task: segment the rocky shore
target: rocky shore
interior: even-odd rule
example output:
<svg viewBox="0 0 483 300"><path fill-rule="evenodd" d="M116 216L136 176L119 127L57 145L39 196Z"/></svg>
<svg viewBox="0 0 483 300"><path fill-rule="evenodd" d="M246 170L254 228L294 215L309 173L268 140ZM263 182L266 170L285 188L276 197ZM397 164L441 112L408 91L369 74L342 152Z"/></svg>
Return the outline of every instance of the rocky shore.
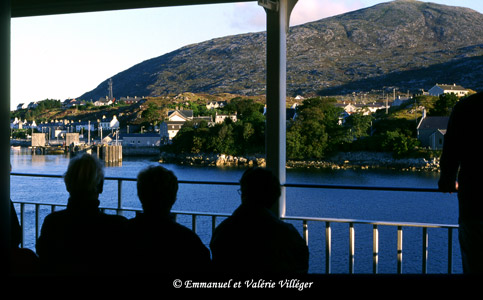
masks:
<svg viewBox="0 0 483 300"><path fill-rule="evenodd" d="M405 171L418 171L439 172L439 159L436 158L429 160L422 158L411 158L397 159L393 157L391 153L377 152L342 152L324 160L308 161L295 161L291 160L287 161L287 168L307 168L330 169L391 169ZM255 155L243 157L221 154L183 154L161 153L159 160L162 163L172 163L190 165L199 165L223 167L236 167L234 166L248 167L257 166L264 167L266 163L264 155Z"/></svg>

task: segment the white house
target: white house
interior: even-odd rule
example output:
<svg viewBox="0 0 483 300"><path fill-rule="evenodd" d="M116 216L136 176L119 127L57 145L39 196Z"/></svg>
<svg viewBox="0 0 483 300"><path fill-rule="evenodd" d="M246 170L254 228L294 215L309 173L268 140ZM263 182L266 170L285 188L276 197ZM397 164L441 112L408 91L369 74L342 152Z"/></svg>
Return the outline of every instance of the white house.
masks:
<svg viewBox="0 0 483 300"><path fill-rule="evenodd" d="M114 102L106 96L105 98L101 98L93 103L95 104L93 105L98 106L103 106L110 105Z"/></svg>
<svg viewBox="0 0 483 300"><path fill-rule="evenodd" d="M358 112L360 109L360 107L357 107L357 106L350 103L346 104L345 102L343 103L338 103L334 105L343 108L345 112L349 115Z"/></svg>
<svg viewBox="0 0 483 300"><path fill-rule="evenodd" d="M115 117L114 115L112 119L107 119L104 115L103 117L99 122L99 127L103 129L101 130L106 130L115 129L119 128L119 122L116 116Z"/></svg>
<svg viewBox="0 0 483 300"><path fill-rule="evenodd" d="M160 125L160 137L166 141L170 141L174 138L186 121L193 121L193 110L176 110L168 112L167 120L163 121Z"/></svg>
<svg viewBox="0 0 483 300"><path fill-rule="evenodd" d="M10 124L10 128L13 129L18 129L21 123L22 123L21 120L19 120L16 116L15 118Z"/></svg>
<svg viewBox="0 0 483 300"><path fill-rule="evenodd" d="M233 122L237 122L237 115L235 114L225 115L216 113L215 118L215 123L218 124L222 123L228 118L232 120Z"/></svg>
<svg viewBox="0 0 483 300"><path fill-rule="evenodd" d="M367 114L375 113L377 110L386 109L386 104L382 103L370 103L365 105L361 108L364 110L364 115L369 115Z"/></svg>
<svg viewBox="0 0 483 300"><path fill-rule="evenodd" d="M226 101L211 101L206 104L206 108L209 109L223 108L226 104Z"/></svg>
<svg viewBox="0 0 483 300"><path fill-rule="evenodd" d="M21 103L17 105L17 110L24 109L28 108L28 104L25 103Z"/></svg>
<svg viewBox="0 0 483 300"><path fill-rule="evenodd" d="M469 92L469 90L462 87L462 86L454 84L453 85L443 84L436 84L435 86L430 89L429 88L428 94L431 96L439 96L443 94L450 94L452 93L459 97L461 97L466 96Z"/></svg>
<svg viewBox="0 0 483 300"><path fill-rule="evenodd" d="M168 114L168 120L171 121L181 121L183 122L194 119L193 118L193 111L191 110L176 110L172 111L169 111Z"/></svg>

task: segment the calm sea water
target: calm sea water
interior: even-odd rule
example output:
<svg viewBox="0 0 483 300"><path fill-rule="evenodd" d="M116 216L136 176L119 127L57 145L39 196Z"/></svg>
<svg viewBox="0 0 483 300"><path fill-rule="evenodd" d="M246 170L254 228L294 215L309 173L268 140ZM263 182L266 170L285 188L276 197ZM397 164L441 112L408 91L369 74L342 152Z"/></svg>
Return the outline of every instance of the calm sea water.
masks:
<svg viewBox="0 0 483 300"><path fill-rule="evenodd" d="M286 215L310 217L354 219L402 222L412 222L446 224L457 224L458 213L456 195L432 193L287 188ZM352 170L288 169L286 182L345 185L397 187L425 187L433 188L437 186L438 174L423 172L403 172L384 170ZM202 185L182 184L173 210L203 212L232 213L240 203L237 186ZM62 179L57 179L11 176L11 197L13 201L32 201L65 204L68 196ZM12 171L20 173L47 174L63 174L66 170L69 158L64 155L31 155L27 152L11 151ZM174 172L180 180L238 181L245 169L190 166L162 164ZM331 269L332 273L347 273L349 269L349 228L347 224L332 223L332 248ZM405 228L403 235L403 273L421 273L422 259L422 228ZM397 249L397 229L390 226L380 226L379 273L396 273ZM429 242L428 273L445 273L447 269L447 231L440 229L429 229ZM356 238L355 273L372 273L372 225L355 225ZM310 273L325 273L325 223L309 221ZM149 165L155 165L159 163L146 158L125 158L120 166L107 166L105 170L106 176L134 178L140 170ZM26 218L24 227L25 247L35 249L34 208L26 205L25 214ZM135 182L123 182L122 189L123 207L141 208L136 193ZM117 181L107 181L103 192L100 197L101 206L115 207L117 203ZM198 217L197 232L205 244L209 244L211 229L211 217ZM456 230L453 236L453 273L461 273L461 264ZM191 217L178 216L178 222L191 227ZM40 223L50 210L43 208L40 213ZM301 231L303 225L299 222L292 223Z"/></svg>

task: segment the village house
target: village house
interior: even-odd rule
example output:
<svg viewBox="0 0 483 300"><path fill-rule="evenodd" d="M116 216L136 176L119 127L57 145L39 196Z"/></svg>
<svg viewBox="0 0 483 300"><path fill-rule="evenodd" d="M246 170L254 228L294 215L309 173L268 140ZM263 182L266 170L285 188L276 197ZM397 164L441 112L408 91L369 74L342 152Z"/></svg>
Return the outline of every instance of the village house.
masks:
<svg viewBox="0 0 483 300"><path fill-rule="evenodd" d="M430 89L429 88L428 94L431 96L439 96L443 94L452 94L452 93L459 97L462 97L468 95L469 91L470 90L466 89L459 85L453 84L454 85L442 84L436 84L435 86Z"/></svg>
<svg viewBox="0 0 483 300"><path fill-rule="evenodd" d="M449 117L445 116L426 116L426 112L427 111L423 110L423 115L417 127L417 137L420 142L422 147L427 147L432 150L438 150L442 149L444 140L444 135L446 132Z"/></svg>
<svg viewBox="0 0 483 300"><path fill-rule="evenodd" d="M364 116L365 115L368 115L374 113L378 110L382 109L386 109L386 104L382 103L378 103L358 104L347 103L343 102L344 103L336 103L335 106L337 107L341 107L344 111L346 115L347 116L356 113L362 112Z"/></svg>
<svg viewBox="0 0 483 300"><path fill-rule="evenodd" d="M105 117L107 116L103 116L101 120L99 120L99 123L98 128L100 128L103 130L108 130L115 129L119 128L119 122L116 116L113 116L112 119L109 119Z"/></svg>
<svg viewBox="0 0 483 300"><path fill-rule="evenodd" d="M163 141L168 142L172 140L176 135L184 124L186 122L184 121L165 121L160 124L160 135L162 140L163 138Z"/></svg>
<svg viewBox="0 0 483 300"><path fill-rule="evenodd" d="M370 103L363 105L362 105L361 109L362 109L364 113L362 114L367 115L377 112L378 110L382 110L388 108L385 103L379 103L373 102L375 103Z"/></svg>
<svg viewBox="0 0 483 300"><path fill-rule="evenodd" d="M208 109L212 109L223 108L226 104L228 102L224 101L211 101L206 104L206 108Z"/></svg>
<svg viewBox="0 0 483 300"><path fill-rule="evenodd" d="M38 127L34 119L31 123L27 122L27 120L22 121L22 120L15 117L15 119L10 122L10 128L13 129L29 129L36 128Z"/></svg>
<svg viewBox="0 0 483 300"><path fill-rule="evenodd" d="M26 109L28 108L28 104L24 103L20 103L18 104L16 109L18 110L22 109Z"/></svg>
<svg viewBox="0 0 483 300"><path fill-rule="evenodd" d="M10 126L11 129L22 129L23 127L23 122L19 119L16 117L15 116L14 120L11 121Z"/></svg>
<svg viewBox="0 0 483 300"><path fill-rule="evenodd" d="M32 102L30 102L27 107L29 109L33 109L37 107L38 106L38 102L36 101Z"/></svg>
<svg viewBox="0 0 483 300"><path fill-rule="evenodd" d="M216 113L215 118L215 123L218 124L222 123L228 118L232 120L233 122L237 122L237 116L236 112L235 114L220 114Z"/></svg>
<svg viewBox="0 0 483 300"><path fill-rule="evenodd" d="M160 124L160 136L163 141L168 142L174 138L186 121L190 121L193 120L193 110L174 110L168 112L167 119Z"/></svg>
<svg viewBox="0 0 483 300"><path fill-rule="evenodd" d="M164 143L170 142L177 134L184 124L188 121L192 122L196 124L202 121L206 121L209 127L213 125L213 121L211 116L203 116L193 117L193 110L175 110L173 111L169 111L168 114L167 119L160 124L160 136Z"/></svg>
<svg viewBox="0 0 483 300"><path fill-rule="evenodd" d="M88 130L93 131L95 131L95 122L89 121L80 121L80 120L77 122L75 122L72 124L75 128L75 132L88 131Z"/></svg>
<svg viewBox="0 0 483 300"><path fill-rule="evenodd" d="M44 133L48 133L50 139L51 138L56 138L60 136L60 134L64 133L66 132L65 123L61 121L56 120L52 120L49 122L43 122L37 126L37 130L40 132Z"/></svg>
<svg viewBox="0 0 483 300"><path fill-rule="evenodd" d="M109 99L109 97L107 96L105 97L103 97L93 103L96 106L107 106L113 104L115 101L115 99Z"/></svg>
<svg viewBox="0 0 483 300"><path fill-rule="evenodd" d="M138 103L145 100L145 98L143 97L139 97L135 96L133 97L128 96L124 97L121 97L119 100L119 102L124 102L126 104L133 104Z"/></svg>
<svg viewBox="0 0 483 300"><path fill-rule="evenodd" d="M62 102L62 108L70 108L72 107L85 105L85 102L80 100L72 99L67 99Z"/></svg>
<svg viewBox="0 0 483 300"><path fill-rule="evenodd" d="M350 115L359 111L360 109L361 108L351 103L347 103L343 102L341 103L336 103L335 106L343 109L347 115Z"/></svg>
<svg viewBox="0 0 483 300"><path fill-rule="evenodd" d="M169 111L168 114L167 119L168 117L168 121L183 121L183 122L194 119L193 118L193 110L172 110L174 111Z"/></svg>
<svg viewBox="0 0 483 300"><path fill-rule="evenodd" d="M147 133L133 133L125 134L121 135L122 142L122 146L125 147L139 147L156 146L160 146L161 141L161 137L159 133L156 133L151 132Z"/></svg>

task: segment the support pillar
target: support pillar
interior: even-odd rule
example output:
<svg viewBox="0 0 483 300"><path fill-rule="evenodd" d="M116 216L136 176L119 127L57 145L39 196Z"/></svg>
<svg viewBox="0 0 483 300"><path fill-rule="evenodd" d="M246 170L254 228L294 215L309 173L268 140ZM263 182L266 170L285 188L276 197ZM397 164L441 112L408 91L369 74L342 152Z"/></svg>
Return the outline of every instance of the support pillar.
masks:
<svg viewBox="0 0 483 300"><path fill-rule="evenodd" d="M282 217L285 215L285 188L283 186L286 182L286 38L289 26L290 13L298 0L281 0L275 1L265 0L261 0L257 3L265 9L267 16L266 81L266 102L267 106L266 119L266 154L267 168L271 169L278 178L282 186L282 194L278 203L272 208L277 216Z"/></svg>
<svg viewBox="0 0 483 300"><path fill-rule="evenodd" d="M1 122L0 127L0 180L1 184L0 195L0 268L2 273L7 273L9 269L10 247L10 154L10 126L9 122L10 118L10 27L11 10L10 5L11 0L2 0L0 3L0 68L0 118Z"/></svg>

